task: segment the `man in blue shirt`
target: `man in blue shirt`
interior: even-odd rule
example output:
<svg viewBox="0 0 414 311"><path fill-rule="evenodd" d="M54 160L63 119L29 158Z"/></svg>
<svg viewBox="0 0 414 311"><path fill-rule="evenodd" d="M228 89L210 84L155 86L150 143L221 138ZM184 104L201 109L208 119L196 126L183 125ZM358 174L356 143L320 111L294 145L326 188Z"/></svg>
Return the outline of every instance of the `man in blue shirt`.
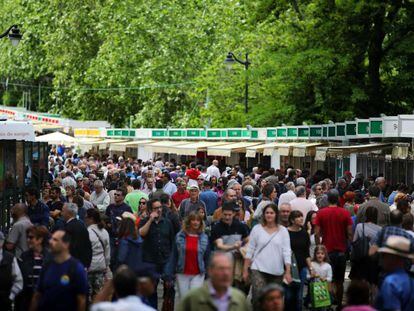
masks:
<svg viewBox="0 0 414 311"><path fill-rule="evenodd" d="M49 210L48 206L39 200L40 192L35 188L28 188L25 192L25 197L28 207L27 213L29 217L31 222L35 225L42 225L48 227L49 223Z"/></svg>
<svg viewBox="0 0 414 311"><path fill-rule="evenodd" d="M82 311L86 309L86 296L88 292L88 284L85 269L79 261L71 256L69 251L71 238L69 234L62 230L57 230L52 236L49 242L50 246L50 250L53 256L53 260L44 266L41 272L35 293L32 300L31 310L37 310L46 311L50 310L59 311L71 311L73 310Z"/></svg>
<svg viewBox="0 0 414 311"><path fill-rule="evenodd" d="M377 251L382 254L383 264L383 268L386 273L386 275L378 294L376 305L378 310L398 310L405 311L414 310L414 295L411 294L414 292L414 280L404 269L406 259L414 259L414 254L410 252L411 244L410 240L401 236L389 236L384 245Z"/></svg>
<svg viewBox="0 0 414 311"><path fill-rule="evenodd" d="M208 215L213 215L214 211L218 208L218 197L217 193L212 190L212 183L209 181L205 180L203 184L203 190L200 195L200 200L204 202L206 206L207 214Z"/></svg>

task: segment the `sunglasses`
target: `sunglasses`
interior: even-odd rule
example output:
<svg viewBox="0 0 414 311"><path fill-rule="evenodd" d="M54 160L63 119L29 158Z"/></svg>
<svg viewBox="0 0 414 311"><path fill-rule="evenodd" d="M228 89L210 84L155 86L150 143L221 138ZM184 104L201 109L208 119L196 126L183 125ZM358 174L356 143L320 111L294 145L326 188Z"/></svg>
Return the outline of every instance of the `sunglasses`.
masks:
<svg viewBox="0 0 414 311"><path fill-rule="evenodd" d="M197 180L205 180L202 178L197 178Z"/></svg>
<svg viewBox="0 0 414 311"><path fill-rule="evenodd" d="M146 201L140 201L139 204L144 205L142 204L146 204Z"/></svg>

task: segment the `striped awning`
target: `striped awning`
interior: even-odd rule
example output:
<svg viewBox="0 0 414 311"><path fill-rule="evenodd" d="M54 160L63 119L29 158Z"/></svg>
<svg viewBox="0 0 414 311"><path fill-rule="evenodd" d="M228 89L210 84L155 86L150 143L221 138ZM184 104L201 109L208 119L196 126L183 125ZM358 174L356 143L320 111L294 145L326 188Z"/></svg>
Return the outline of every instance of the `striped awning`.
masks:
<svg viewBox="0 0 414 311"><path fill-rule="evenodd" d="M239 152L244 153L248 147L250 147L261 144L259 143L261 142L240 142L236 143L228 143L223 145L217 146L208 147L207 150L207 154L210 156L219 156L230 157L232 152L241 153Z"/></svg>
<svg viewBox="0 0 414 311"><path fill-rule="evenodd" d="M229 143L228 142L202 141L198 141L200 142L195 142L185 145L181 145L173 147L170 148L170 153L179 155L196 156L198 151L207 151L208 146L209 147L218 146L224 145Z"/></svg>

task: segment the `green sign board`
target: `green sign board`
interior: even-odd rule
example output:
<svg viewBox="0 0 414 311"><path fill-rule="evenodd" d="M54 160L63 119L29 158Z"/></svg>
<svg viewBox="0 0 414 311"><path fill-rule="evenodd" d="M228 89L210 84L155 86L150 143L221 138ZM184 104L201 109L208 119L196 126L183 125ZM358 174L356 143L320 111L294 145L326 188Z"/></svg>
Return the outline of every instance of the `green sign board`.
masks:
<svg viewBox="0 0 414 311"><path fill-rule="evenodd" d="M227 130L207 130L207 137L210 138L223 138L227 137Z"/></svg>
<svg viewBox="0 0 414 311"><path fill-rule="evenodd" d="M277 137L286 137L287 135L287 129L285 128L279 128L275 131L277 131Z"/></svg>
<svg viewBox="0 0 414 311"><path fill-rule="evenodd" d="M340 125L336 125L336 136L340 137L345 136L345 125L341 124Z"/></svg>
<svg viewBox="0 0 414 311"><path fill-rule="evenodd" d="M152 130L152 137L166 137L167 135L167 131L165 130Z"/></svg>
<svg viewBox="0 0 414 311"><path fill-rule="evenodd" d="M322 127L311 127L310 130L310 137L321 137L322 135Z"/></svg>
<svg viewBox="0 0 414 311"><path fill-rule="evenodd" d="M183 137L184 135L184 131L182 130L169 130L168 132L168 136L171 137Z"/></svg>
<svg viewBox="0 0 414 311"><path fill-rule="evenodd" d="M257 139L258 137L258 130L251 130L250 135L251 138L253 139Z"/></svg>
<svg viewBox="0 0 414 311"><path fill-rule="evenodd" d="M336 127L334 126L329 126L328 129L328 137L335 137L336 135Z"/></svg>
<svg viewBox="0 0 414 311"><path fill-rule="evenodd" d="M267 138L275 138L277 137L277 133L276 129L267 129Z"/></svg>
<svg viewBox="0 0 414 311"><path fill-rule="evenodd" d="M191 137L201 137L201 131L199 130L187 130L186 132L186 136Z"/></svg>
<svg viewBox="0 0 414 311"><path fill-rule="evenodd" d="M376 121L370 121L370 133L373 134L378 135L382 135L383 133L382 125L382 121L378 121L380 120Z"/></svg>
<svg viewBox="0 0 414 311"><path fill-rule="evenodd" d="M368 120L367 122L358 122L357 131L358 135L369 135L370 131L369 124Z"/></svg>
<svg viewBox="0 0 414 311"><path fill-rule="evenodd" d="M297 137L298 135L298 129L296 128L288 128L287 132L287 136L290 137Z"/></svg>
<svg viewBox="0 0 414 311"><path fill-rule="evenodd" d="M228 137L231 138L241 138L242 136L242 130L230 130L229 128L228 133Z"/></svg>
<svg viewBox="0 0 414 311"><path fill-rule="evenodd" d="M349 136L355 136L356 134L356 124L354 123L347 123L346 126L346 135Z"/></svg>
<svg viewBox="0 0 414 311"><path fill-rule="evenodd" d="M328 137L328 127L324 126L323 129L322 133L322 137Z"/></svg>
<svg viewBox="0 0 414 311"><path fill-rule="evenodd" d="M301 137L309 137L309 128L305 127L307 128L299 128L298 131L298 136Z"/></svg>

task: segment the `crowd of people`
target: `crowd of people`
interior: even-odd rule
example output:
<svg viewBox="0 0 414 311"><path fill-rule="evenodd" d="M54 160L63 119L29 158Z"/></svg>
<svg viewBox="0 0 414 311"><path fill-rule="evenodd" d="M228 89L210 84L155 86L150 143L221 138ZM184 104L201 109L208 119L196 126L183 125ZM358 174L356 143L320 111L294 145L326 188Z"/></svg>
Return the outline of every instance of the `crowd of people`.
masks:
<svg viewBox="0 0 414 311"><path fill-rule="evenodd" d="M5 234L0 232L0 303L2 310L152 310L156 309L169 310L290 310L414 310L414 282L413 273L414 243L412 198L408 186L403 184L391 185L381 176L353 176L348 170L336 182L320 170L314 174L291 167L276 170L259 166L248 172L239 166L221 167L216 159L205 166L193 162L179 165L174 161L144 161L114 156L78 156L68 149L60 154L52 150L49 160L49 176L40 188L29 187L25 189L25 201L11 208L12 226ZM349 277L345 292L343 283ZM162 289L163 297L159 299L158 294Z"/></svg>

